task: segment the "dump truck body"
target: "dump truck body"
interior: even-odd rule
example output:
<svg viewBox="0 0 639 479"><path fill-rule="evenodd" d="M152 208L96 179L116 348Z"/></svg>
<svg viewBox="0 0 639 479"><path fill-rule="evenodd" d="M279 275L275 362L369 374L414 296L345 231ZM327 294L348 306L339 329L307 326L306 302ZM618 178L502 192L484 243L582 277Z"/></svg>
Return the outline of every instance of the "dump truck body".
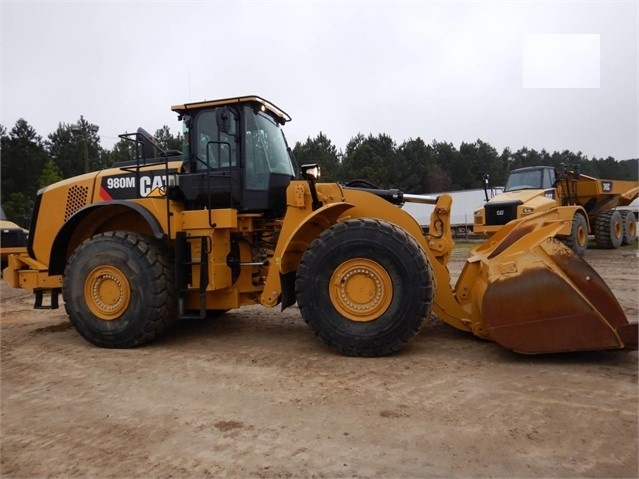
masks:
<svg viewBox="0 0 639 479"><path fill-rule="evenodd" d="M135 161L61 182L39 190L27 254L10 256L4 278L13 286L33 290L37 307L57 307L60 292L71 322L84 338L101 347L131 347L141 345L164 333L177 318L214 316L248 304L285 308L297 303L308 326L332 349L350 356L381 356L398 351L419 331L425 317L432 312L448 324L517 351L528 353L636 347L636 323L630 326L613 295L592 268L552 238L567 222L551 211L510 223L488 243L475 249L454 286L446 266L453 248L450 216L452 201L449 195L431 197L336 183L319 183L318 165L302 165L302 180L294 179L294 170L280 126L290 119L282 110L255 96L174 106L186 126L183 152L160 152L143 129L132 137L143 153ZM406 201L433 206L428 233L401 207ZM541 297L565 304L558 312L536 306ZM506 314L500 304L525 304L521 316L516 308ZM577 324L591 332L576 339L569 334ZM553 339L544 340L545 331L553 331Z"/></svg>

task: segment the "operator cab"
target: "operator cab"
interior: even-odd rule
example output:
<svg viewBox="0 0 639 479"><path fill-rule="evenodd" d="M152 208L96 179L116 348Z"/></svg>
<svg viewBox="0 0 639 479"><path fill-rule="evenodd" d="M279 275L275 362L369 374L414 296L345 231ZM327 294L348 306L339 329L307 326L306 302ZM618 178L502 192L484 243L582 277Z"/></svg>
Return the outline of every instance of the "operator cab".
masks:
<svg viewBox="0 0 639 479"><path fill-rule="evenodd" d="M187 209L216 208L236 208L243 212L259 212L277 216L282 214L286 207L286 190L295 173L289 148L281 128L291 117L270 102L256 96L248 96L220 100L199 102L173 106L183 124L183 172L178 179Z"/></svg>

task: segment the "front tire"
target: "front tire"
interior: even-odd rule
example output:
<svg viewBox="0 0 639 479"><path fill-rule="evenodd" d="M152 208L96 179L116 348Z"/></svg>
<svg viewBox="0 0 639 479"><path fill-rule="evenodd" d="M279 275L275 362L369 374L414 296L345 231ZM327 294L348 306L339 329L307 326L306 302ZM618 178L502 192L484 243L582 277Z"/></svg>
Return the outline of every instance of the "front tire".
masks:
<svg viewBox="0 0 639 479"><path fill-rule="evenodd" d="M433 295L433 283L432 272L425 253L413 238L400 228L387 222L369 219L355 219L334 225L320 234L311 244L302 257L297 273L296 286L298 307L307 324L328 346L345 355L374 357L388 355L397 351L418 332L431 307Z"/></svg>
<svg viewBox="0 0 639 479"><path fill-rule="evenodd" d="M578 213L575 213L572 223L572 227L570 236L562 238L563 243L580 256L584 255L587 249L588 233L588 225L584 216Z"/></svg>
<svg viewBox="0 0 639 479"><path fill-rule="evenodd" d="M130 348L149 342L167 330L177 317L177 298L174 282L173 266L168 252L156 241L140 234L124 232L110 232L97 235L83 242L69 259L63 278L63 297L67 313L77 332L94 345L110 348Z"/></svg>

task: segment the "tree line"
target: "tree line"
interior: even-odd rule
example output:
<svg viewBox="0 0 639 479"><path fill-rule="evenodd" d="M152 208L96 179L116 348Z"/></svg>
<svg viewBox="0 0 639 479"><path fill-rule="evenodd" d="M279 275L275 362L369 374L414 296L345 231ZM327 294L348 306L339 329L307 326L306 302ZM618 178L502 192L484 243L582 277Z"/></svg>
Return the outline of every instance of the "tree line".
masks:
<svg viewBox="0 0 639 479"><path fill-rule="evenodd" d="M430 144L419 138L396 143L388 134L368 135L358 134L351 138L343 151L338 149L325 134L321 132L315 137L294 144L293 153L297 164L319 163L322 173L321 181L347 182L364 179L381 188L396 188L408 193L420 194L481 188L486 174L492 186L504 185L509 171L520 167L541 165L559 168L579 166L583 174L599 178L636 180L639 176L639 158L618 161L613 158L589 158L580 152L535 150L523 147L516 151L506 148L499 152L488 143L479 139L472 143L462 142L458 149L452 143L433 140ZM85 118L81 117L75 124L59 123L58 128L44 140L25 119L19 119L10 131L0 124L0 182L2 206L9 219L28 229L37 189L61 180L108 167L117 162L135 158L136 151L134 143L121 139L110 149L102 148L98 133ZM180 133L174 136L166 125L154 132L155 139L163 149L181 149L182 137Z"/></svg>

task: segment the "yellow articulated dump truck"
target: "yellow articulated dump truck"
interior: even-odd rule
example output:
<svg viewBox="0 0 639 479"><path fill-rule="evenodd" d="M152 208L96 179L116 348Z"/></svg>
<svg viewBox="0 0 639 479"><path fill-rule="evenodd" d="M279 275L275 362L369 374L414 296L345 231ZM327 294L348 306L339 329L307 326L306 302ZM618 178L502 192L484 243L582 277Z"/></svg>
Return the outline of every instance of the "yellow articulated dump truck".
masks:
<svg viewBox="0 0 639 479"><path fill-rule="evenodd" d="M26 252L26 242L27 244L28 231L22 228L16 224L8 220L2 208L0 206L0 264L3 268L7 265L8 257L11 254Z"/></svg>
<svg viewBox="0 0 639 479"><path fill-rule="evenodd" d="M178 318L214 315L247 305L286 308L296 303L307 325L332 349L349 356L382 356L396 352L417 333L430 312L454 327L522 353L637 348L637 323L629 323L616 299L597 272L554 237L568 223L554 213L535 215L507 224L489 242L473 249L454 287L447 266L453 246L450 228L451 197L408 195L400 191L369 188L365 181L353 184L321 183L318 165L302 165L300 180L281 128L291 118L282 109L255 95L172 106L184 125L183 151L162 151L144 130L123 136L138 144L138 158L48 186L38 192L26 254L11 255L3 276L12 286L34 291L37 308L56 308L60 292L70 320L79 334L98 347L127 348L147 343L165 332ZM406 201L435 205L427 234L401 207Z"/></svg>
<svg viewBox="0 0 639 479"><path fill-rule="evenodd" d="M597 179L580 173L577 167L570 172L565 168L560 172L549 166L536 166L517 169L510 173L503 193L494 197L474 213L473 233L487 236L491 236L511 220L525 217L553 210L557 216L567 221L557 234L558 238L580 255L585 254L589 235L594 235L598 248L613 249L634 241L637 235L636 224L637 220L632 210L618 208L630 205L639 195L639 181L631 181Z"/></svg>

